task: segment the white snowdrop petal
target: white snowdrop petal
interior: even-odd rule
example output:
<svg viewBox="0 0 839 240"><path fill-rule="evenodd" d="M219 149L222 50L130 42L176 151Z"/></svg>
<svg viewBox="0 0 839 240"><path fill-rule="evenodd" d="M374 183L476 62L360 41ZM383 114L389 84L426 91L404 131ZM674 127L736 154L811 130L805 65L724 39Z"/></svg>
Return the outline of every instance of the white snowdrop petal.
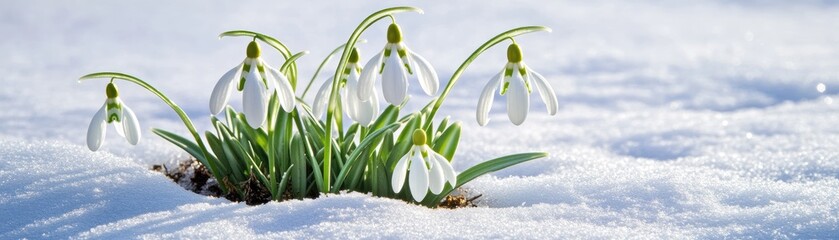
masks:
<svg viewBox="0 0 839 240"><path fill-rule="evenodd" d="M403 63L394 50L393 54L387 59L382 74L382 90L386 101L393 105L399 105L403 101L407 94L407 77Z"/></svg>
<svg viewBox="0 0 839 240"><path fill-rule="evenodd" d="M124 116L122 124L124 129L126 139L130 144L135 145L138 143L141 137L141 129L139 123L135 114L128 106L123 105Z"/></svg>
<svg viewBox="0 0 839 240"><path fill-rule="evenodd" d="M426 167L424 162L421 157L421 155L417 150L413 156L411 162L409 177L409 185L413 199L417 201L422 201L425 197L428 191L429 181L428 170Z"/></svg>
<svg viewBox="0 0 839 240"><path fill-rule="evenodd" d="M446 181L450 183L452 187L455 187L457 182L457 175L454 170L449 161L443 156L435 152L432 152L431 154L436 162L436 166L441 166Z"/></svg>
<svg viewBox="0 0 839 240"><path fill-rule="evenodd" d="M445 185L446 180L444 178L443 166L441 166L439 162L435 160L432 152L429 152L428 157L424 160L432 166L429 172L429 188L433 194L437 194L441 193Z"/></svg>
<svg viewBox="0 0 839 240"><path fill-rule="evenodd" d="M124 131L124 127L123 123L124 121L124 117L119 120L121 121L113 121L112 124L114 127L116 133L121 137L125 138L126 135Z"/></svg>
<svg viewBox="0 0 839 240"><path fill-rule="evenodd" d="M253 67L246 80L243 92L243 112L249 125L254 128L260 128L266 117L267 112L266 99L266 91L262 81L255 72L255 67Z"/></svg>
<svg viewBox="0 0 839 240"><path fill-rule="evenodd" d="M375 79L378 74L381 64L382 60L383 52L379 52L379 53L369 60L362 70L359 80L359 86L357 94L357 98L363 101L369 98L369 96L373 94Z"/></svg>
<svg viewBox="0 0 839 240"><path fill-rule="evenodd" d="M210 113L215 115L221 112L224 107L228 102L233 89L233 84L234 80L240 79L240 76L242 64L240 64L235 67L231 69L220 78L214 88L210 98Z"/></svg>
<svg viewBox="0 0 839 240"><path fill-rule="evenodd" d="M507 108L508 116L511 122L516 125L522 124L526 118L529 110L529 96L521 76L517 71L514 71L512 79L509 81L510 83L507 94Z"/></svg>
<svg viewBox="0 0 839 240"><path fill-rule="evenodd" d="M414 73L420 73L418 79L421 87L427 95L432 96L438 91L439 87L439 80L435 70L431 64L425 59L419 55L409 50L409 54L414 64Z"/></svg>
<svg viewBox="0 0 839 240"><path fill-rule="evenodd" d="M378 95L377 91L375 89L371 92L373 93L370 97L368 101L364 102L370 105L367 106L370 106L371 110L371 120L376 117L376 116L380 111L379 100L377 95Z"/></svg>
<svg viewBox="0 0 839 240"><path fill-rule="evenodd" d="M480 126L484 126L488 123L489 119L488 115L492 105L494 98L494 91L499 87L500 83L503 78L503 70L497 74L493 77L491 79L484 88L479 99L476 112L476 119Z"/></svg>
<svg viewBox="0 0 839 240"><path fill-rule="evenodd" d="M276 69L272 67L265 65L265 67L271 74L273 76L274 82L282 108L287 112L291 112L294 108L296 104L295 94L290 82L287 77L283 73Z"/></svg>
<svg viewBox="0 0 839 240"><path fill-rule="evenodd" d="M96 151L100 148L104 141L106 130L107 124L106 119L107 115L106 110L106 105L103 105L94 115L89 125L89 128L87 134L87 144L88 148L92 151Z"/></svg>
<svg viewBox="0 0 839 240"><path fill-rule="evenodd" d="M358 117L360 113L360 104L362 101L356 97L352 97L351 95L357 95L358 81L359 76L355 70L351 70L349 75L347 76L346 81L345 87L343 88L342 99L345 107L344 111L345 110L352 120L357 122Z"/></svg>
<svg viewBox="0 0 839 240"><path fill-rule="evenodd" d="M119 136L123 137L124 138L125 136L123 124L125 118L124 116L124 112L123 108L125 105L118 96L117 98L107 101L112 101L117 104L121 106L120 108L113 108L115 109L106 110L107 112L106 122L108 121L107 120L112 114L116 114L119 121L113 121L111 122L115 128L115 130Z"/></svg>
<svg viewBox="0 0 839 240"><path fill-rule="evenodd" d="M394 192L399 193L403 187L406 175L407 175L408 165L409 159L412 155L410 150L409 153L402 157L397 163L393 171L392 180L391 184Z"/></svg>
<svg viewBox="0 0 839 240"><path fill-rule="evenodd" d="M534 71L528 67L528 73L530 82L535 86L547 108L549 115L555 115L558 110L558 100L556 94L551 86L542 75Z"/></svg>
<svg viewBox="0 0 839 240"><path fill-rule="evenodd" d="M331 78L328 78L321 87L318 91L315 97L313 104L313 114L318 117L322 116L328 106L329 97L331 90L331 86L333 82Z"/></svg>
<svg viewBox="0 0 839 240"><path fill-rule="evenodd" d="M363 126L367 126L370 124L377 113L377 106L375 106L376 102L372 101L368 101L364 102L357 102L357 115L354 120ZM352 101L360 101L356 99Z"/></svg>

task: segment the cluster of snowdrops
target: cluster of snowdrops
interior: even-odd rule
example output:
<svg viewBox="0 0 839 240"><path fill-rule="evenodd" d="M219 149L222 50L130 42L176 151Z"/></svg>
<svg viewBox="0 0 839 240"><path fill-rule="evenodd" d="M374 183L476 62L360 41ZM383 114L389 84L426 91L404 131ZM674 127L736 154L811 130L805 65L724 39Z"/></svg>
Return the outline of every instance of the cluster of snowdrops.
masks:
<svg viewBox="0 0 839 240"><path fill-rule="evenodd" d="M103 144L107 125L114 125L115 131L133 145L139 142L141 130L135 114L120 98L115 80L123 80L137 84L158 96L176 112L192 135L191 139L160 129L151 129L154 133L186 151L208 169L223 192L244 197L248 194L247 182L257 181L270 192L272 200L297 199L347 191L361 192L435 207L452 191L479 176L543 156L547 153L521 153L486 161L458 173L451 166L460 138L461 124L447 117L435 122L435 114L467 66L483 52L495 45L509 40L506 63L499 73L491 78L482 92L477 105L477 122L483 126L489 122L488 113L496 94L507 97L507 110L510 121L517 125L524 121L529 110L531 93L538 92L552 116L557 110L557 98L552 88L542 76L525 65L521 48L513 38L526 33L551 30L541 26L520 27L502 33L492 38L473 52L454 73L441 93L416 112L403 112L403 107L408 100L409 79L416 80L427 95L434 96L439 90L439 79L431 63L407 46L393 14L408 12L423 12L415 7L394 7L375 12L362 21L347 41L325 58L301 95L297 97L298 75L296 60L308 52L294 53L279 40L263 34L247 31L222 32L221 37L241 36L253 39L247 45L245 59L218 79L210 98L212 130L199 134L184 111L161 92L145 81L130 75L116 72L102 72L85 75L81 79L111 79L106 88L106 101L93 118L88 129L87 145L94 152ZM384 48L363 65L355 44L366 29L381 19L390 19ZM302 100L325 64L340 52L337 68L318 91L311 106ZM285 63L276 67L261 59L262 51L259 42L269 45L284 57ZM242 93L242 106L240 112L228 105L229 97L237 91ZM387 106L381 111L377 81Z"/></svg>

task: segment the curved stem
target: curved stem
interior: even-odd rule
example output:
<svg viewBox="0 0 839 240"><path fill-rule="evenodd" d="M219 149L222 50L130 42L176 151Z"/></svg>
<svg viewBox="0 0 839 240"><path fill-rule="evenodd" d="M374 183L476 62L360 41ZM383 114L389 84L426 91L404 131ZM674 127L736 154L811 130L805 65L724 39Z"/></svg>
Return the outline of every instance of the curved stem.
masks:
<svg viewBox="0 0 839 240"><path fill-rule="evenodd" d="M381 19L396 13L413 11L422 14L423 12L421 9L413 7L394 7L381 10L374 13L365 18L353 32L347 42L333 77L337 81L333 81L331 89L327 111L326 136L322 140L324 147L324 153L323 174L324 184L321 192L329 192L330 188L332 147L331 145L333 118L337 96L340 76L347 64L348 59L352 50L361 34L370 26Z"/></svg>
<svg viewBox="0 0 839 240"><path fill-rule="evenodd" d="M346 46L346 43L344 43L339 46L332 51L320 64L313 75L310 81L307 85L302 94L300 98L305 98L306 95L313 83L316 81L319 74L324 66L330 61L333 56ZM362 39L358 42L364 43L367 41L363 39Z"/></svg>
<svg viewBox="0 0 839 240"><path fill-rule="evenodd" d="M296 60L305 55L309 53L309 51L304 51L293 55L287 59L285 63L280 66L279 71L283 72L290 68L291 68L292 65L296 63Z"/></svg>
<svg viewBox="0 0 839 240"><path fill-rule="evenodd" d="M200 148L214 176L219 177L218 166L215 166L214 161L210 160L210 155L200 136L194 126L191 120L181 108L162 93L152 86L144 81L133 76L121 73L111 72L99 72L83 76L78 80L80 81L99 78L110 78L112 82L115 79L122 79L136 84L144 88L157 96L174 110L182 120L184 124L193 136L197 144ZM220 183L219 185L226 194L228 191L224 185Z"/></svg>
<svg viewBox="0 0 839 240"><path fill-rule="evenodd" d="M514 42L513 37L528 33L542 31L551 32L550 28L542 26L526 26L512 29L497 35L486 42L476 49L460 66L454 73L440 96L435 99L435 102L430 111L427 122L430 124L434 116L455 84L459 79L459 78L469 65L483 52L508 38Z"/></svg>

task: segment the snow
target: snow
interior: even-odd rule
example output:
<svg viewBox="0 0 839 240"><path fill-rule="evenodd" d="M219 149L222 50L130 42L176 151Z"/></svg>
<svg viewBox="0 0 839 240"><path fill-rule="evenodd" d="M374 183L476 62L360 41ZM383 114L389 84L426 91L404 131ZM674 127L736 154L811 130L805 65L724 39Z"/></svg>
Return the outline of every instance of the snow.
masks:
<svg viewBox="0 0 839 240"><path fill-rule="evenodd" d="M251 206L197 195L179 187L161 174L147 170L153 164L175 165L187 155L147 131L151 126L186 134L177 116L156 97L129 83L118 83L123 101L135 111L145 132L139 146L131 146L111 131L99 153L86 150L84 135L91 117L104 100L104 81L75 82L79 76L95 71L121 71L146 79L184 107L199 129L208 129L208 95L219 76L242 59L247 38L215 38L219 32L244 28L276 36L296 51L308 50L312 53L299 60L304 83L325 54L340 43L366 14L385 6L372 3L313 1L298 3L237 2L212 5L196 1L181 1L6 2L0 12L1 51L0 73L0 173L0 239L35 238L297 238L711 238L839 238L839 116L839 107L835 102L839 80L839 6L823 1L710 1L685 3L680 1L600 2L519 2L470 0L454 2L392 2L424 8L425 14L406 13L398 16L407 45L433 63L444 82L470 52L493 34L517 26L542 24L555 31L518 37L527 65L546 76L559 96L560 112L550 117L536 95L527 120L521 127L508 122L503 97L497 97L487 128L476 125L474 111L481 87L505 62L503 47L491 50L474 62L454 89L440 114L463 122L463 137L453 166L460 171L485 160L517 152L546 151L551 156L503 170L466 185L470 193L482 195L479 207L453 210L432 209L351 193L306 200ZM364 60L382 47L385 24L378 24L364 36L370 42L361 46ZM411 81L412 109L424 105L428 97ZM267 61L280 65L278 54L265 50ZM240 98L232 97L232 106L240 106Z"/></svg>

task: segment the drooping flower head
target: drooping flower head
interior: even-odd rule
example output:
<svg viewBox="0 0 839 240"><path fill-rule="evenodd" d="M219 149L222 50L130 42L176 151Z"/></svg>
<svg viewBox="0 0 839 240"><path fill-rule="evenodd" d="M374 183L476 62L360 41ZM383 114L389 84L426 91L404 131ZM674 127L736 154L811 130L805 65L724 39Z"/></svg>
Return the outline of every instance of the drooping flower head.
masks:
<svg viewBox="0 0 839 240"><path fill-rule="evenodd" d="M134 113L119 97L119 93L115 84L112 82L106 86L106 100L104 104L95 114L89 126L87 137L87 145L91 151L96 151L103 145L106 132L106 128L108 124L112 124L118 134L126 139L130 144L135 145L139 142L141 135L139 123Z"/></svg>
<svg viewBox="0 0 839 240"><path fill-rule="evenodd" d="M252 41L247 45L246 56L243 62L230 70L221 77L217 83L211 95L210 104L210 112L217 115L227 104L232 92L232 88L235 84L236 89L243 92L243 112L249 125L254 128L259 128L264 122L267 116L267 100L270 95L271 86L277 91L280 104L285 111L289 112L294 108L295 102L295 96L289 81L285 75L265 62L260 56L261 52L259 45L256 41Z"/></svg>
<svg viewBox="0 0 839 240"><path fill-rule="evenodd" d="M554 91L542 75L527 67L523 60L522 52L518 44L514 43L508 46L507 53L508 62L502 71L493 77L484 88L479 99L477 107L477 121L481 126L485 126L489 121L488 114L493 102L494 96L493 92L498 89L500 95L507 95L507 108L508 116L511 122L516 125L522 124L526 118L529 110L530 102L530 94L534 87L538 91L547 108L549 115L555 115L558 109L558 101Z"/></svg>
<svg viewBox="0 0 839 240"><path fill-rule="evenodd" d="M361 125L366 126L370 124L379 110L378 96L373 88L372 93L367 98L362 100L357 97L359 75L362 69L358 62L359 58L359 54L357 49L353 48L346 67L341 74L341 81L338 83L341 90L338 94L341 96L340 100L343 105L343 109L352 120L357 122ZM322 86L319 90L314 100L313 109L315 116L321 116L326 110L330 96L329 96L333 82L332 78L329 78Z"/></svg>
<svg viewBox="0 0 839 240"><path fill-rule="evenodd" d="M422 57L409 49L402 41L401 29L396 23L392 23L388 28L387 33L387 38L388 42L382 51L375 55L364 67L359 80L358 98L363 101L367 99L373 94L374 84L377 76L381 75L382 91L386 101L393 105L400 105L407 95L408 83L408 75L415 76L424 92L430 96L436 93L439 87L439 81L436 72L430 63Z"/></svg>
<svg viewBox="0 0 839 240"><path fill-rule="evenodd" d="M456 186L457 178L455 172L447 159L429 147L426 143L427 137L424 130L418 129L413 132L413 141L414 145L405 156L398 161L394 169L392 179L392 187L395 193L399 193L403 187L406 175L408 175L409 186L413 199L419 202L423 200L429 190L434 194L440 194L445 186L445 182L449 182L452 187ZM408 171L410 164L410 173Z"/></svg>

